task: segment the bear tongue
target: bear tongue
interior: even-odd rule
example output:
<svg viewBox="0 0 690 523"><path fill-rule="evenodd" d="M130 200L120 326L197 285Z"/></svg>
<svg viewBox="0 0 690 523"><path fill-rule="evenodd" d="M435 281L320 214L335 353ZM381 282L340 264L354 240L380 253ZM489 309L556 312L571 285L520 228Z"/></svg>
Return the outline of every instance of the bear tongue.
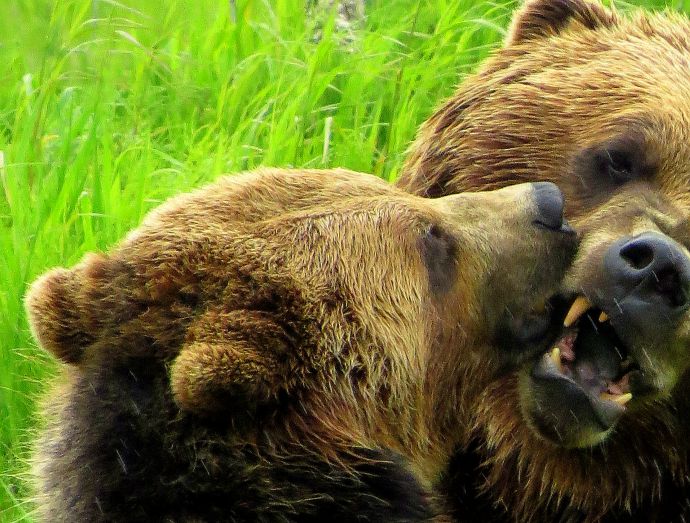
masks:
<svg viewBox="0 0 690 523"><path fill-rule="evenodd" d="M572 364L573 377L584 389L597 395L607 389L608 384L620 376L622 360L620 352L608 342L606 338L598 334L597 330L590 325L584 324L580 329L574 346L575 358Z"/></svg>
<svg viewBox="0 0 690 523"><path fill-rule="evenodd" d="M566 328L564 333L555 344L559 349L561 358L567 362L573 362L575 359L574 345L577 338L578 332L578 328Z"/></svg>
<svg viewBox="0 0 690 523"><path fill-rule="evenodd" d="M594 362L588 361L583 361L579 359L575 363L574 368L573 379L587 391L592 394L597 395L607 389L607 384L611 380L606 378L602 369L598 368Z"/></svg>
<svg viewBox="0 0 690 523"><path fill-rule="evenodd" d="M551 368L558 369L559 373L571 379L592 397L597 397L603 400L611 400L622 405L629 400L629 374L625 373L621 376L623 361L619 350L614 347L603 337L598 334L596 327L589 317L590 321L574 327L566 328L561 336L554 345L548 356L553 363Z"/></svg>

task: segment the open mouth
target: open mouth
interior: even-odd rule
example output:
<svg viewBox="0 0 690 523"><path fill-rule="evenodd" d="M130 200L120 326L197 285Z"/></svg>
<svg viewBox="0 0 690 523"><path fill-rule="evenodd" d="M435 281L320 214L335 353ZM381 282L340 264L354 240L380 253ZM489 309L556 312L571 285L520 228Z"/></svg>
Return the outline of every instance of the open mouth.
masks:
<svg viewBox="0 0 690 523"><path fill-rule="evenodd" d="M555 316L564 318L562 330L548 350L533 365L530 372L532 417L539 431L562 443L570 439L565 433L578 432L578 427L591 435L607 433L626 410L626 406L632 399L631 378L640 368L610 322L607 313L593 304L583 296L579 296Z"/></svg>

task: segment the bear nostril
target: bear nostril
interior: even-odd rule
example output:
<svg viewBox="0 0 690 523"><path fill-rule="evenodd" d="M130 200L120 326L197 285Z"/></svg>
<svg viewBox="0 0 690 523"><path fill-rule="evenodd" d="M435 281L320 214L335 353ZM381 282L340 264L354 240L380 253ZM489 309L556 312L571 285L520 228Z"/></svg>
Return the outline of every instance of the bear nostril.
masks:
<svg viewBox="0 0 690 523"><path fill-rule="evenodd" d="M646 304L648 314L653 314L661 310L655 310L663 303L662 310L667 312L684 310L690 303L690 259L683 247L671 238L661 234L649 232L631 239L623 238L609 248L605 263L610 281L617 289L618 299L634 298L640 304Z"/></svg>
<svg viewBox="0 0 690 523"><path fill-rule="evenodd" d="M631 267L637 270L641 270L651 265L654 259L654 251L652 246L645 242L630 242L621 248L620 255Z"/></svg>
<svg viewBox="0 0 690 523"><path fill-rule="evenodd" d="M686 305L688 300L687 291L681 280L679 272L674 267L670 267L654 273L655 279L655 287L658 293L666 296L671 306L678 308Z"/></svg>

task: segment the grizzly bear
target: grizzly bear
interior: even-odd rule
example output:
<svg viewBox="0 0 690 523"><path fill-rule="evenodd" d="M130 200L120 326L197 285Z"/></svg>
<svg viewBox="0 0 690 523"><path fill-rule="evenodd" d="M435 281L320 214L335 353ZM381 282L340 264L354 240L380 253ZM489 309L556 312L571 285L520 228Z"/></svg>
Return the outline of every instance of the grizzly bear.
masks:
<svg viewBox="0 0 690 523"><path fill-rule="evenodd" d="M90 254L73 269L53 269L32 285L26 300L32 329L40 344L65 363L62 383L50 393L43 411L47 421L36 446L34 465L40 518L49 522L102 521L420 521L443 516L431 493L471 413L460 409L461 395L548 348L558 331L547 302L555 294L577 248L577 237L562 218L563 202L560 191L551 183L524 184L493 192L456 195L433 200L407 194L374 177L344 170L316 171L267 169L221 180L196 192L171 199L146 217L143 224L107 254Z"/></svg>
<svg viewBox="0 0 690 523"><path fill-rule="evenodd" d="M681 15L641 13L622 15L592 0L529 0L516 12L504 45L422 125L397 185L415 194L434 198L469 190L485 190L525 181L552 181L562 188L567 202L566 217L582 235L578 253L561 292L568 305L560 310L564 326L548 357L537 357L496 381L492 389L472 399L474 417L450 467L445 487L459 521L690 521L690 316L689 307L690 265L690 22Z"/></svg>

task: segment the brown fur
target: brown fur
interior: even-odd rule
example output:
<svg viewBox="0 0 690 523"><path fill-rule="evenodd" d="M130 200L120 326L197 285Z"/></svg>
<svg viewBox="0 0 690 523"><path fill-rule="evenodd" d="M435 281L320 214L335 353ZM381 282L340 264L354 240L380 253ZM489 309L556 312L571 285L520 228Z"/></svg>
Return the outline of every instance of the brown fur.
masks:
<svg viewBox="0 0 690 523"><path fill-rule="evenodd" d="M518 182L547 180L557 183L566 194L568 220L583 234L581 248L567 280L566 292L593 293L597 287L597 269L604 249L618 238L654 231L678 242L688 254L690 197L690 24L686 18L671 13L620 15L591 0L530 0L516 13L506 43L423 124L397 186L417 194L436 197L468 190L486 190ZM520 402L518 372L464 401L476 409L465 453L459 452L451 475L464 478L449 493L458 503L458 513L491 520L548 521L560 518L569 521L686 521L690 518L688 408L687 348L690 344L690 314L669 326L659 326L657 337L641 345L650 356L650 374L660 392L652 397L636 399L605 442L569 450L538 437L526 421ZM636 166L635 180L620 184L588 175L588 159L596 148L614 147L626 141L634 142L632 158Z"/></svg>
<svg viewBox="0 0 690 523"><path fill-rule="evenodd" d="M106 255L91 255L71 270L56 269L41 277L28 292L27 305L33 331L42 345L65 363L66 385L51 394L44 410L50 421L37 445L35 464L41 514L45 521L229 520L336 520L407 521L427 519L436 512L429 491L440 475L470 412L458 412L459 389L520 359L524 353L545 348L518 342L505 354L492 348L498 331L530 312L532 305L555 291L573 252L573 236L536 227L534 193L530 184L495 192L430 200L408 195L371 176L346 171L266 170L221 180L198 191L172 199L151 213L123 242ZM511 262L524 267L506 280L499 269ZM537 274L530 268L548 258L553 264Z"/></svg>

